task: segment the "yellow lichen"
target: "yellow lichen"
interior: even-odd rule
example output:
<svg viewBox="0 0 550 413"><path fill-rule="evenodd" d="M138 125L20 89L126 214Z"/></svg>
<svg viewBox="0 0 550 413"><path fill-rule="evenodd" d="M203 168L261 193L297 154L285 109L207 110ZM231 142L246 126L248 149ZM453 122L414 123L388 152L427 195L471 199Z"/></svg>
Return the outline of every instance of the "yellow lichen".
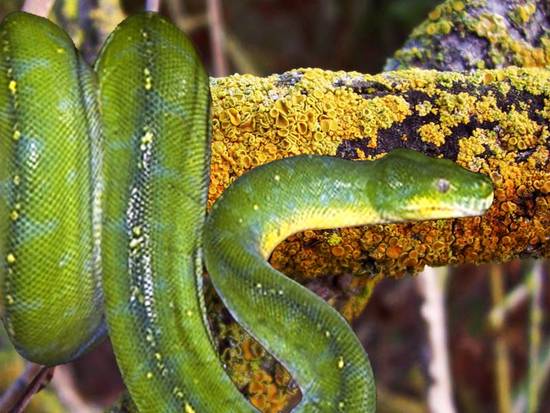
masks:
<svg viewBox="0 0 550 413"><path fill-rule="evenodd" d="M349 321L356 317L367 303L376 283L385 277L417 272L425 266L490 261L505 261L527 253L550 257L550 178L548 122L550 111L550 73L544 69L485 71L470 74L409 70L375 76L315 69L299 69L289 73L295 78L287 85L277 74L266 78L239 75L212 81L213 109L213 131L210 196L210 204L240 175L256 165L300 153L314 153L368 159L379 157L394 147L421 144L471 170L491 176L495 191L495 203L484 217L341 229L334 231L307 231L291 236L273 251L270 261L275 268L288 275L306 282L317 282L322 276L346 274L349 278L336 296L331 296L330 301ZM281 374L273 360L243 331L232 324L220 329L220 340L231 344L224 352L222 357L237 385L246 389L256 405L267 411L289 402L297 393L296 388L277 379L277 374L290 380L287 372Z"/></svg>
<svg viewBox="0 0 550 413"><path fill-rule="evenodd" d="M427 143L432 143L437 146L442 146L445 142L445 138L451 134L451 130L448 128L432 122L421 126L418 130L419 135L422 140Z"/></svg>

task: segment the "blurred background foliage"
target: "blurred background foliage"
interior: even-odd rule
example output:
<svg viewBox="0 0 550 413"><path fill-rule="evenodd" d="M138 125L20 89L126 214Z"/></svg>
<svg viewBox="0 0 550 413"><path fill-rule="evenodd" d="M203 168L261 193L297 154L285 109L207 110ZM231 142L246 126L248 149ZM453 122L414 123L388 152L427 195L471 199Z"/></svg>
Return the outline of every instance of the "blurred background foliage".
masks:
<svg viewBox="0 0 550 413"><path fill-rule="evenodd" d="M429 11L437 4L437 0L234 0L223 2L223 16L227 37L235 41L257 73L261 75L280 72L299 67L320 67L337 70L355 70L363 72L375 73L381 70L386 58L402 45L406 37L415 26L424 19ZM169 0L162 2L162 12L173 18L173 9L187 17L205 14L205 0L187 0L177 1ZM208 27L203 25L192 33L195 42L199 45L206 62L209 62L208 43ZM0 0L0 17L11 11L20 9L22 0ZM142 10L144 1L123 0L122 5L125 12L130 13ZM88 3L87 8L80 5L76 7L94 9L101 1L83 0L81 4ZM239 67L233 65L231 72L239 71ZM178 3L175 7L169 3ZM75 3L71 0L65 3Z"/></svg>
<svg viewBox="0 0 550 413"><path fill-rule="evenodd" d="M403 44L407 36L440 0L227 0L222 2L229 71L262 75L281 72L298 67L316 67L372 73L379 72L388 57ZM459 413L496 413L527 412L525 383L530 367L529 344L534 332L529 333L530 303L532 280L528 275L533 263L516 261L502 266L467 266L451 269L447 277L446 294L449 351L454 398ZM354 327L369 354L377 379L380 413L407 412L428 412L427 393L430 383L428 372L430 348L426 338L426 326L420 312L422 297L415 279L411 277L399 280L387 279L379 285L364 315L356 321ZM113 402L123 389L108 343L104 344L77 362L57 369L52 386L72 412L92 412ZM84 50L91 62L105 34L100 30L90 31L89 12L100 6L105 14L97 16L112 25L122 17L104 6L119 4L113 0L65 0L56 2L56 19L68 28L76 44ZM206 16L205 0L164 0L161 12L189 30L207 66L212 68L208 22ZM550 413L550 387L544 385L550 372L547 338L550 327L546 317L535 333L542 344L542 351L537 362L541 371L539 413ZM21 360L13 356L5 337L0 334L0 345L5 349L0 355L0 388L4 388L15 379L24 366ZM42 392L28 412L57 412L65 410L51 393ZM547 315L550 290L544 282L537 290L537 310ZM22 0L0 0L0 17L21 7ZM125 14L143 9L143 1L123 0L122 5ZM490 317L500 305L502 318Z"/></svg>

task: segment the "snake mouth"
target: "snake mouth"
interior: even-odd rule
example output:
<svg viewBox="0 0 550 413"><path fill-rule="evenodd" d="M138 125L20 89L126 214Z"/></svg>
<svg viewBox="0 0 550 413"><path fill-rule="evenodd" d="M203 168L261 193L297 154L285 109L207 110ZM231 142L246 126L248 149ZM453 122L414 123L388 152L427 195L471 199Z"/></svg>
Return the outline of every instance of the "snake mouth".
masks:
<svg viewBox="0 0 550 413"><path fill-rule="evenodd" d="M407 207L401 210L400 214L402 218L413 220L449 219L484 215L494 200L492 195L482 199L469 199L467 202L463 201L459 203L448 203L432 204L425 202L418 203Z"/></svg>

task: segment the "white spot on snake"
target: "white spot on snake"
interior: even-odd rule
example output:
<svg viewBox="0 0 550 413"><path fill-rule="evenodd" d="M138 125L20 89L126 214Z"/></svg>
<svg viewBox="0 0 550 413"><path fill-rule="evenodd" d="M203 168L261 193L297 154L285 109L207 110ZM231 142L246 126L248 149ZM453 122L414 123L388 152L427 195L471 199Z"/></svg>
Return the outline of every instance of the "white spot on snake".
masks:
<svg viewBox="0 0 550 413"><path fill-rule="evenodd" d="M147 145L151 143L152 143L154 136L152 132L148 131L143 135L143 137L141 138L141 142L143 145Z"/></svg>
<svg viewBox="0 0 550 413"><path fill-rule="evenodd" d="M29 161L33 166L38 164L38 163L40 156L40 146L36 139L29 139L29 140L26 146L26 151L28 152L27 156Z"/></svg>
<svg viewBox="0 0 550 413"><path fill-rule="evenodd" d="M192 310L188 310L187 309L186 314L188 317L192 317L193 314Z"/></svg>
<svg viewBox="0 0 550 413"><path fill-rule="evenodd" d="M152 372L148 372L146 375L147 380L148 379L152 379L153 378L153 374Z"/></svg>
<svg viewBox="0 0 550 413"><path fill-rule="evenodd" d="M72 169L67 172L66 181L69 183L74 183L77 177L77 171L74 169Z"/></svg>
<svg viewBox="0 0 550 413"><path fill-rule="evenodd" d="M150 70L148 68L144 68L143 72L145 77L144 83L144 87L146 90L150 90L152 87L152 78Z"/></svg>
<svg viewBox="0 0 550 413"><path fill-rule="evenodd" d="M6 260L8 264L14 264L16 262L16 258L14 254L13 253L9 253L6 257Z"/></svg>
<svg viewBox="0 0 550 413"><path fill-rule="evenodd" d="M130 291L130 302L134 302L139 294L140 292L138 287L134 285L135 286L131 286Z"/></svg>
<svg viewBox="0 0 550 413"><path fill-rule="evenodd" d="M342 409L345 407L345 403L341 401L342 402L339 402L338 406L341 410Z"/></svg>
<svg viewBox="0 0 550 413"><path fill-rule="evenodd" d="M13 305L15 301L11 295L7 294L6 297L6 301L7 305Z"/></svg>
<svg viewBox="0 0 550 413"><path fill-rule="evenodd" d="M345 365L344 359L341 355L338 360L338 364L337 365L339 369L342 369Z"/></svg>
<svg viewBox="0 0 550 413"><path fill-rule="evenodd" d="M188 403L186 401L184 408L184 412L187 413L196 413L192 406Z"/></svg>
<svg viewBox="0 0 550 413"><path fill-rule="evenodd" d="M256 204L254 204L253 207L254 210L258 210L259 208L260 207Z"/></svg>
<svg viewBox="0 0 550 413"><path fill-rule="evenodd" d="M279 175L275 175L274 177L275 181L280 181L280 176Z"/></svg>
<svg viewBox="0 0 550 413"><path fill-rule="evenodd" d="M69 262L71 255L69 252L65 252L60 259L58 264L59 268L61 268L66 267Z"/></svg>
<svg viewBox="0 0 550 413"><path fill-rule="evenodd" d="M330 331L326 330L328 331L325 331L325 335L328 339L331 335Z"/></svg>
<svg viewBox="0 0 550 413"><path fill-rule="evenodd" d="M21 181L21 179L19 175L16 175L13 177L13 181L14 185L19 186Z"/></svg>
<svg viewBox="0 0 550 413"><path fill-rule="evenodd" d="M143 238L139 237L141 238L135 238L130 241L129 245L131 249L137 249L142 242L143 242Z"/></svg>
<svg viewBox="0 0 550 413"><path fill-rule="evenodd" d="M17 210L13 210L12 212L11 210L10 217L12 221L16 221L19 217L19 212Z"/></svg>
<svg viewBox="0 0 550 413"><path fill-rule="evenodd" d="M21 136L21 132L17 129L15 129L13 133L12 138L14 141L18 141L19 140Z"/></svg>
<svg viewBox="0 0 550 413"><path fill-rule="evenodd" d="M345 188L343 189L351 188L351 183L349 182L345 182L338 180L336 180L333 184L334 187L337 188Z"/></svg>
<svg viewBox="0 0 550 413"><path fill-rule="evenodd" d="M259 282L256 286L256 288L261 289L262 288L262 284L260 283Z"/></svg>
<svg viewBox="0 0 550 413"><path fill-rule="evenodd" d="M9 83L8 88L12 94L13 95L15 95L17 91L17 82L15 80L11 80Z"/></svg>
<svg viewBox="0 0 550 413"><path fill-rule="evenodd" d="M173 389L173 393L177 398L182 399L183 397L183 393L179 387L177 386L176 385Z"/></svg>

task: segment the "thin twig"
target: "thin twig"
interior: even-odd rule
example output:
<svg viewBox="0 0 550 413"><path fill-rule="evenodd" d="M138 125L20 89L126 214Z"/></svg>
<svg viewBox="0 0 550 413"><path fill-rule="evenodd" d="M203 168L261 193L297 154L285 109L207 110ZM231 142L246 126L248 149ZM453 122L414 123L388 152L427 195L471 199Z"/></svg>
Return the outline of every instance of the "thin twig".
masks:
<svg viewBox="0 0 550 413"><path fill-rule="evenodd" d="M452 399L452 390L447 341L447 333L444 304L444 293L442 285L448 270L446 267L436 270L430 267L426 267L424 271L420 273L417 279L420 291L425 299L421 309L422 315L426 322L428 329L428 335L431 351L431 358L429 368L431 383L428 392L428 404L430 411L435 413L440 412L453 413L456 411Z"/></svg>
<svg viewBox="0 0 550 413"><path fill-rule="evenodd" d="M167 9L170 17L172 21L176 21L186 16L185 15L184 8L182 0L167 0L166 3Z"/></svg>
<svg viewBox="0 0 550 413"><path fill-rule="evenodd" d="M213 73L215 77L219 77L226 76L228 73L227 65L224 53L224 34L222 13L220 0L207 0L207 7L210 26L210 34L211 46L213 61Z"/></svg>
<svg viewBox="0 0 550 413"><path fill-rule="evenodd" d="M180 28L188 34L192 32L208 25L208 18L206 13L202 14L199 14L187 17L183 16L178 19L172 19Z"/></svg>
<svg viewBox="0 0 550 413"><path fill-rule="evenodd" d="M146 0L145 10L148 11L153 12L157 12L157 14L160 10L160 0Z"/></svg>
<svg viewBox="0 0 550 413"><path fill-rule="evenodd" d="M511 394L510 371L510 363L507 344L500 331L497 331L494 344L495 370L495 383L498 402L498 413L511 413ZM503 276L501 266L492 264L490 267L490 286L493 306L502 306L504 299L504 288L502 280Z"/></svg>
<svg viewBox="0 0 550 413"><path fill-rule="evenodd" d="M24 4L22 8L22 11L40 16L47 18L54 4L55 0L25 0Z"/></svg>
<svg viewBox="0 0 550 413"><path fill-rule="evenodd" d="M527 279L525 281L518 285L504 297L500 304L493 307L490 312L488 317L491 328L496 331L501 328L507 315L517 309L521 305L527 301L529 297L529 291Z"/></svg>
<svg viewBox="0 0 550 413"><path fill-rule="evenodd" d="M34 394L40 390L46 378L54 369L32 363L28 363L25 369L18 379L16 380L0 398L0 412L19 413L23 411Z"/></svg>
<svg viewBox="0 0 550 413"><path fill-rule="evenodd" d="M227 53L235 67L239 73L243 73L256 75L260 75L261 72L245 49L241 45L237 38L226 32L225 41L225 46Z"/></svg>
<svg viewBox="0 0 550 413"><path fill-rule="evenodd" d="M541 333L543 314L542 306L543 294L543 278L542 263L538 260L533 267L531 273L530 291L532 296L531 300L530 315L529 338L529 358L528 381L528 413L535 413L538 411L539 397L538 377L540 374L539 357L541 340Z"/></svg>
<svg viewBox="0 0 550 413"><path fill-rule="evenodd" d="M544 350L540 353L538 362L539 368L539 373L536 378L536 387L540 389L543 388L550 377L550 340L545 342L543 346L541 346ZM517 393L514 400L514 413L522 413L527 410L528 400L528 385L524 382L520 385L520 389Z"/></svg>

